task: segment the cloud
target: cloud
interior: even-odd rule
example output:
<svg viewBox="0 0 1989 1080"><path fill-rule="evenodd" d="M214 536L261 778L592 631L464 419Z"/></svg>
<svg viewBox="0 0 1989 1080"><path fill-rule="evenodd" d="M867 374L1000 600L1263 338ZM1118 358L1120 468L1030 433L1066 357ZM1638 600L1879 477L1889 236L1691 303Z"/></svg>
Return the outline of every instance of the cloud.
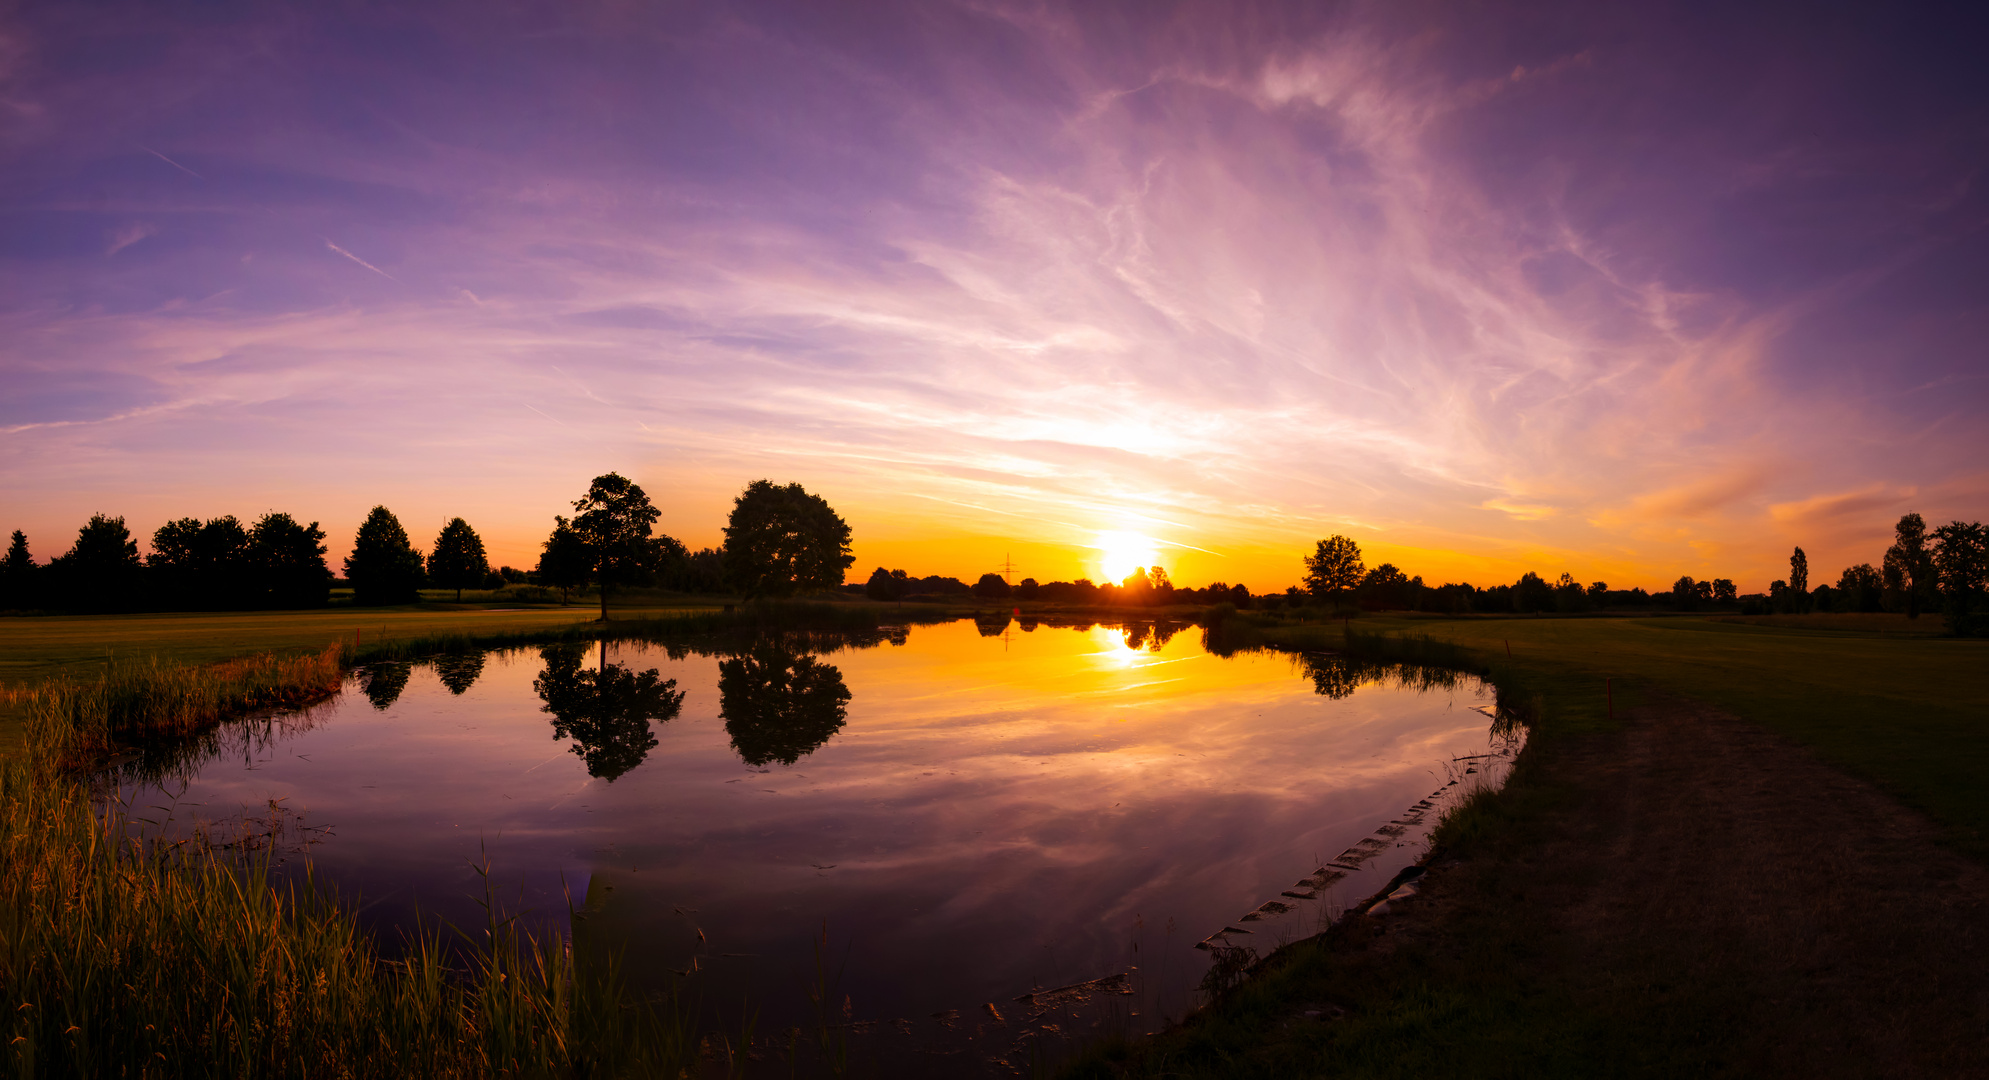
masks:
<svg viewBox="0 0 1989 1080"><path fill-rule="evenodd" d="M158 233L157 227L148 223L132 223L120 227L111 234L109 247L104 251L107 257Z"/></svg>

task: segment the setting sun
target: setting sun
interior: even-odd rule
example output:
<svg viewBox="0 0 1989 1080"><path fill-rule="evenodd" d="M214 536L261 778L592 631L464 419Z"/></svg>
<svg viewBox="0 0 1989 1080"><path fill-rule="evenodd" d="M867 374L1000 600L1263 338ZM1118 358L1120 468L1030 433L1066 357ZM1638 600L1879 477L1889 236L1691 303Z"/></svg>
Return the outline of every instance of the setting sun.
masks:
<svg viewBox="0 0 1989 1080"><path fill-rule="evenodd" d="M1104 581L1120 582L1137 568L1146 568L1158 561L1159 542L1143 534L1117 531L1099 532L1095 546L1099 553L1098 562Z"/></svg>

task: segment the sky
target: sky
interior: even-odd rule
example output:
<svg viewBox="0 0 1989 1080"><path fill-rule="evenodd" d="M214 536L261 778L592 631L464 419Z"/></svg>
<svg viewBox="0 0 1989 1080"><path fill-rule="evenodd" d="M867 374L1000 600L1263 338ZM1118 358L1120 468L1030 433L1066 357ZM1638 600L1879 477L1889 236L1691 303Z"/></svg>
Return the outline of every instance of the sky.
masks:
<svg viewBox="0 0 1989 1080"><path fill-rule="evenodd" d="M423 545L453 516L469 519L498 563L529 566L556 515L610 469L640 482L663 512L659 527L694 548L717 544L733 496L762 477L822 494L854 528L855 581L878 565L973 578L1012 559L1017 578L1069 579L1145 553L1181 584L1293 585L1315 540L1336 533L1427 581L1511 582L1526 570L1661 589L1682 573L1764 590L1802 544L1820 581L1880 556L1901 513L1976 520L1989 511L1988 70L1976 52L1985 27L1891 5L1020 3L26 4L0 10L0 529L23 529L39 559L61 553L90 513L122 515L141 538L169 519L282 510L325 527L335 568L369 507L388 505Z"/></svg>

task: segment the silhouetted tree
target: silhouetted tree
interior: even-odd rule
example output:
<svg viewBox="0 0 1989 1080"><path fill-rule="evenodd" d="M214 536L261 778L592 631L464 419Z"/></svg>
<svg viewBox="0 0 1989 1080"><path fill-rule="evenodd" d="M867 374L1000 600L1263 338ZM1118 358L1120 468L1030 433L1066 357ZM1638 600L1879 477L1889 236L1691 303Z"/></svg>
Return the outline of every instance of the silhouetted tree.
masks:
<svg viewBox="0 0 1989 1080"><path fill-rule="evenodd" d="M1895 540L1883 557L1881 574L1887 590L1896 593L1900 604L1910 619L1916 619L1925 603L1933 596L1935 578L1927 546L1927 534L1924 520L1918 512L1901 516L1895 527Z"/></svg>
<svg viewBox="0 0 1989 1080"><path fill-rule="evenodd" d="M733 745L746 765L759 766L776 761L789 766L824 744L844 726L850 694L838 668L789 651L775 642L762 642L743 654L720 663L720 712Z"/></svg>
<svg viewBox="0 0 1989 1080"><path fill-rule="evenodd" d="M1796 546L1790 559L1791 573L1788 583L1789 594L1797 606L1799 611L1806 610L1809 604L1808 583L1808 559L1802 548Z"/></svg>
<svg viewBox="0 0 1989 1080"><path fill-rule="evenodd" d="M779 487L766 480L753 481L738 498L725 528L725 558L728 577L747 599L823 591L840 586L853 557L850 553L851 529L821 497L807 493L798 482Z"/></svg>
<svg viewBox="0 0 1989 1080"><path fill-rule="evenodd" d="M491 573L483 543L473 528L461 516L450 520L441 531L427 560L427 573L431 582L442 588L455 588L460 603L463 588L483 585Z"/></svg>
<svg viewBox="0 0 1989 1080"><path fill-rule="evenodd" d="M1880 610L1884 586L1882 574L1869 564L1859 564L1845 569L1840 576L1836 591L1847 609L1852 611L1873 612Z"/></svg>
<svg viewBox="0 0 1989 1080"><path fill-rule="evenodd" d="M1729 604L1733 603L1740 590L1734 586L1733 578L1713 578L1713 604Z"/></svg>
<svg viewBox="0 0 1989 1080"><path fill-rule="evenodd" d="M1969 523L1957 520L1933 530L1934 543L1931 558L1943 601L1948 626L1951 633L1967 635L1976 631L1982 621L1977 614L1986 607L1985 579L1989 579L1989 534L1980 522Z"/></svg>
<svg viewBox="0 0 1989 1080"><path fill-rule="evenodd" d="M1009 584L998 574L990 572L982 575L972 588L973 594L977 597L990 600L1007 598L1011 591Z"/></svg>
<svg viewBox="0 0 1989 1080"><path fill-rule="evenodd" d="M870 599L885 602L900 600L904 594L901 589L905 581L904 571L898 571L895 575L880 565L867 580L865 586L865 595Z"/></svg>
<svg viewBox="0 0 1989 1080"><path fill-rule="evenodd" d="M554 529L542 546L542 552L535 571L543 585L560 589L563 604L568 603L569 590L583 587L588 580L593 566L593 558L585 538L572 529L568 519L556 515Z"/></svg>
<svg viewBox="0 0 1989 1080"><path fill-rule="evenodd" d="M554 739L573 738L572 752L582 757L590 775L612 781L640 764L658 743L650 727L651 721L668 722L680 712L684 693L675 690L676 680L662 680L656 668L638 673L605 661L605 643L602 660L594 670L583 668L584 650L565 646L547 647L541 654L547 665L533 685L544 703L542 710L553 715Z"/></svg>
<svg viewBox="0 0 1989 1080"><path fill-rule="evenodd" d="M259 519L249 532L248 557L260 602L276 608L322 607L328 603L332 575L325 563L325 534L316 521L303 526L286 513L269 512Z"/></svg>
<svg viewBox="0 0 1989 1080"><path fill-rule="evenodd" d="M1315 599L1336 599L1357 587L1364 576L1365 569L1360 548L1353 540L1338 534L1317 542L1315 552L1304 560L1307 572L1305 578L1306 589Z"/></svg>
<svg viewBox="0 0 1989 1080"><path fill-rule="evenodd" d="M423 556L412 544L405 530L394 514L383 506L375 505L357 531L352 552L344 561L345 576L354 593L354 603L366 606L394 605L417 602L423 575Z"/></svg>
<svg viewBox="0 0 1989 1080"><path fill-rule="evenodd" d="M204 523L190 517L166 523L153 533L152 550L146 561L161 603L189 609L234 609L253 605L255 599L248 530L231 514Z"/></svg>
<svg viewBox="0 0 1989 1080"><path fill-rule="evenodd" d="M138 606L141 566L136 544L122 517L112 518L100 513L92 516L80 530L75 544L69 552L52 560L48 570L56 588L70 605L86 610L127 609Z"/></svg>
<svg viewBox="0 0 1989 1080"><path fill-rule="evenodd" d="M1376 610L1399 610L1407 607L1405 594L1409 581L1406 575L1391 563L1383 563L1367 571L1357 590L1361 606Z"/></svg>
<svg viewBox="0 0 1989 1080"><path fill-rule="evenodd" d="M0 610L25 610L38 606L41 567L33 561L25 534L20 530L13 530L4 561L0 561Z"/></svg>
<svg viewBox="0 0 1989 1080"><path fill-rule="evenodd" d="M1017 599L1026 600L1035 600L1041 587L1035 578L1025 578L1017 586L1016 591Z"/></svg>
<svg viewBox="0 0 1989 1080"><path fill-rule="evenodd" d="M1672 588L1673 605L1677 610L1688 611L1696 609L1697 603L1698 583L1689 576L1681 576L1674 584Z"/></svg>
<svg viewBox="0 0 1989 1080"><path fill-rule="evenodd" d="M1538 574L1529 571L1511 588L1511 610L1522 613L1548 611L1554 608L1553 590Z"/></svg>
<svg viewBox="0 0 1989 1080"><path fill-rule="evenodd" d="M640 486L615 472L596 477L585 496L573 503L576 515L570 527L583 539L589 552L593 577L601 591L601 621L607 620L609 596L615 585L640 582L653 564L656 549L651 541L651 531L660 515Z"/></svg>

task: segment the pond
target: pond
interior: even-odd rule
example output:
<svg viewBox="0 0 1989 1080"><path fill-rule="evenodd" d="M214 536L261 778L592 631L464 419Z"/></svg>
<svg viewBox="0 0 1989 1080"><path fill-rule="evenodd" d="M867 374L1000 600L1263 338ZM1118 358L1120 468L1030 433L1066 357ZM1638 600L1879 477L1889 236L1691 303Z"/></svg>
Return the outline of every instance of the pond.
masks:
<svg viewBox="0 0 1989 1080"><path fill-rule="evenodd" d="M234 728L174 781L132 787L124 797L158 821L238 823L307 855L316 881L332 883L389 944L419 918L479 926L486 879L506 908L570 928L581 950L618 952L632 981L649 988L692 979L708 1009L755 1010L761 1031L815 1024L807 987L828 981L835 1010L852 1025L991 1061L1014 1058L1021 1040L1096 1022L1099 1000L1130 1030L1150 1030L1196 1006L1212 955L1230 947L1262 952L1317 931L1416 859L1443 806L1476 784L1497 782L1516 745L1488 717L1491 690L1475 680L1418 680L1332 655L1209 652L1200 629L1135 624L1099 626L960 620L841 643L770 638L712 646L619 643L520 650L362 668L336 700L302 714Z"/></svg>

